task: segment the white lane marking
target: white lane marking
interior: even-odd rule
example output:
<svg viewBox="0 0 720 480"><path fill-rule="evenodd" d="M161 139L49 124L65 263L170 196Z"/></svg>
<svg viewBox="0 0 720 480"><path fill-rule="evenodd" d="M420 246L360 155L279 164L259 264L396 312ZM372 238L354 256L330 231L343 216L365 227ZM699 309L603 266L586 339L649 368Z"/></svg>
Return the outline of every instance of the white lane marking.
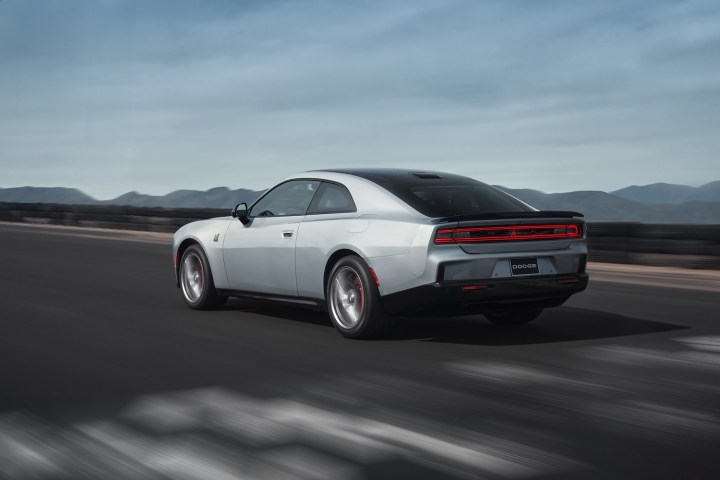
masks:
<svg viewBox="0 0 720 480"><path fill-rule="evenodd" d="M656 349L616 345L607 345L587 349L581 355L586 358L618 364L640 367L663 366L673 366L696 370L707 370L716 371L720 363L720 355L708 352L686 351L672 352Z"/></svg>
<svg viewBox="0 0 720 480"><path fill-rule="evenodd" d="M715 352L720 352L720 336L707 336L685 337L675 338L675 340L689 347L697 350Z"/></svg>
<svg viewBox="0 0 720 480"><path fill-rule="evenodd" d="M566 469L572 462L564 459L560 462L546 462L526 461L467 440L459 442L449 438L440 438L417 431L362 417L329 411L291 400L281 399L263 402L230 393L220 389L181 392L176 398L155 396L142 398L129 407L126 417L158 427L164 425L173 431L187 424L188 402L193 403L196 413L202 413L203 418L221 429L233 430L236 435L247 436L249 428L251 436L258 440L258 434L268 434L278 440L287 441L288 437L301 436L326 447L336 449L345 456L356 457L361 451L360 461L373 457L386 457L388 452L409 453L415 458L434 458L444 463L516 478L525 478L549 471L536 466L553 464L553 471ZM557 459L555 455L537 451L548 457ZM177 409L183 413L179 415L173 412ZM166 410L173 413L162 414Z"/></svg>
<svg viewBox="0 0 720 480"><path fill-rule="evenodd" d="M545 385L554 384L589 389L610 389L610 387L596 383L570 378L566 376L553 373L540 369L517 364L490 362L476 363L468 362L447 363L447 368L453 373L485 380L497 383L518 386Z"/></svg>
<svg viewBox="0 0 720 480"><path fill-rule="evenodd" d="M550 405L576 412L583 416L601 418L605 421L635 427L632 433L640 436L647 435L649 430L695 438L710 438L720 434L720 420L712 403L708 400L720 392L717 382L709 381L709 374L715 376L720 360L720 355L713 353L689 351L673 352L614 345L576 350L576 355L592 362L579 371L558 367L554 368L506 362L457 362L445 364L451 372L480 383L476 388L501 391L519 392L541 405ZM648 370L658 368L675 370L678 374L662 380L647 375ZM705 346L718 344L719 337L690 337L689 341ZM676 441L675 437L667 435L659 437L662 441ZM697 372L697 376L684 375L688 371ZM628 376L628 370L635 371L637 376ZM653 401L640 400L649 396Z"/></svg>
<svg viewBox="0 0 720 480"><path fill-rule="evenodd" d="M133 463L171 478L187 480L201 480L209 478L223 480L242 480L248 478L242 474L242 455L238 456L236 452L221 452L216 446L210 445L200 439L195 440L191 434L177 437L168 436L156 439L119 425L114 422L108 421L77 426L78 430L95 441L106 446L116 459L127 459L126 463Z"/></svg>
<svg viewBox="0 0 720 480"><path fill-rule="evenodd" d="M102 477L104 473L115 478L152 478L156 475L187 480L206 478L233 480L262 478L337 479L362 477L362 466L398 458L435 471L444 471L467 479L489 476L507 478L529 478L582 468L581 464L557 454L469 430L455 429L448 433L445 426L434 426L422 418L404 417L398 411L380 420L357 414L348 414L289 399L258 399L241 395L219 388L210 388L139 397L116 417L72 425L68 427L52 426L42 445L29 441L24 433L38 430L37 422L30 418L23 419L14 430L3 430L0 440L0 473L22 473L24 478L35 478L48 471L69 476L79 475L91 468ZM307 458L314 458L320 466L309 464ZM404 425L389 423L385 418L390 418Z"/></svg>

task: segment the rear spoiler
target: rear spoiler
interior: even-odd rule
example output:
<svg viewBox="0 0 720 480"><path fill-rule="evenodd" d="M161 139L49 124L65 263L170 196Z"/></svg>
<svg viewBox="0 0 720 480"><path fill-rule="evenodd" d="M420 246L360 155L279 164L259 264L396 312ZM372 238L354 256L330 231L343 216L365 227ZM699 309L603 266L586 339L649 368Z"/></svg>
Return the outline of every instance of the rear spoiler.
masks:
<svg viewBox="0 0 720 480"><path fill-rule="evenodd" d="M524 211L522 212L502 212L483 214L467 214L438 218L433 219L433 223L459 222L481 220L501 220L545 218L564 218L585 217L582 213L570 211Z"/></svg>

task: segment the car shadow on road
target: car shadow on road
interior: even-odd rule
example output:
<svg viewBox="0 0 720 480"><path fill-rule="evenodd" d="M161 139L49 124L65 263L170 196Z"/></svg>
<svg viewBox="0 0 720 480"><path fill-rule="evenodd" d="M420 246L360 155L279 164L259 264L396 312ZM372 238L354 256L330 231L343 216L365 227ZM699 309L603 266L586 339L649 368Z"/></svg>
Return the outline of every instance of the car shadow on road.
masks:
<svg viewBox="0 0 720 480"><path fill-rule="evenodd" d="M594 310L566 307L560 307L546 311L531 324L523 325L501 326L492 324L482 316L474 316L443 318L428 317L413 318L405 317L399 318L395 328L386 340L408 340L415 339L432 342L498 346L535 344L589 340L664 332L685 329L691 327L649 320L638 319Z"/></svg>
<svg viewBox="0 0 720 480"><path fill-rule="evenodd" d="M333 329L333 327L327 313L309 308L292 306L286 304L231 298L220 310L226 310L239 311L297 321L317 325L323 325Z"/></svg>
<svg viewBox="0 0 720 480"><path fill-rule="evenodd" d="M526 325L501 326L492 324L481 315L457 317L397 317L394 330L378 341L401 341L414 340L430 342L498 346L535 344L578 341L656 333L686 329L691 327L655 321L640 319L594 310L569 307L560 307L544 311L533 323ZM230 301L225 309L249 311L258 314L332 328L332 325L326 313L283 305L238 301Z"/></svg>

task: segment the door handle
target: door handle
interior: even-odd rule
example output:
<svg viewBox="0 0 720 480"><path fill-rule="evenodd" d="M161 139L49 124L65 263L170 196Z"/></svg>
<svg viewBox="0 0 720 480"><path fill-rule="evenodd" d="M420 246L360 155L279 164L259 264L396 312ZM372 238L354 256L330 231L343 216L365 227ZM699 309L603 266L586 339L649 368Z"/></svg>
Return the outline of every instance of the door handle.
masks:
<svg viewBox="0 0 720 480"><path fill-rule="evenodd" d="M289 231L285 231L287 232L282 232L282 237L285 239L290 239L293 237L293 233L295 232Z"/></svg>

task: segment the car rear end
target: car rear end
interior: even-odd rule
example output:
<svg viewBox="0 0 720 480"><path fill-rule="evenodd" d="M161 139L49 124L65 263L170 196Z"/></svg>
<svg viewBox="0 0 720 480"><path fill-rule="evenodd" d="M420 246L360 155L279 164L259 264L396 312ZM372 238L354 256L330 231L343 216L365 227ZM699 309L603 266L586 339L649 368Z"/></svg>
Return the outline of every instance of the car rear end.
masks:
<svg viewBox="0 0 720 480"><path fill-rule="evenodd" d="M415 286L383 295L384 308L391 313L426 310L442 314L482 313L523 309L539 309L561 305L573 294L584 290L587 285L586 263L587 259L586 226L581 213L562 211L539 211L496 188L466 177L434 172L418 174L410 172L406 177L386 175L386 180L376 182L428 218L432 229L425 253L423 275L419 275Z"/></svg>
<svg viewBox="0 0 720 480"><path fill-rule="evenodd" d="M411 289L391 294L383 298L386 310L397 313L415 310L427 310L437 313L456 314L499 311L524 308L545 308L562 305L571 295L585 290L588 280L586 269L587 256L586 239L586 225L579 214L572 212L529 212L501 218L483 219L439 220L428 250L427 270L434 275L434 281Z"/></svg>

